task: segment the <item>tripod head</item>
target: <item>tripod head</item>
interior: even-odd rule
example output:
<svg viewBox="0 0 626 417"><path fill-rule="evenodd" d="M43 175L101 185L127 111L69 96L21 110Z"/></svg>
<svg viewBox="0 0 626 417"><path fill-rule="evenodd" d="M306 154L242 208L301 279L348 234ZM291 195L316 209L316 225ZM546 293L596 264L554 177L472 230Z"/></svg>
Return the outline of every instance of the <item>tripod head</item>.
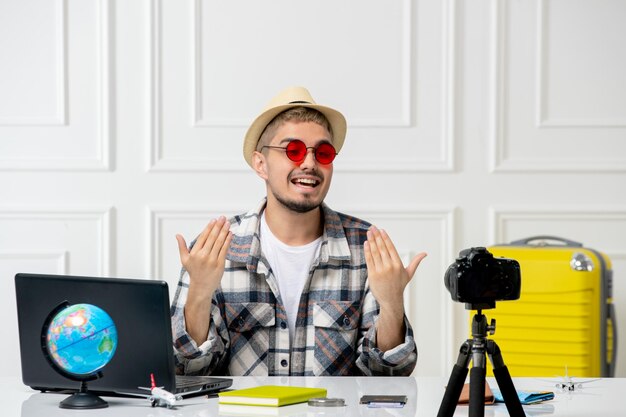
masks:
<svg viewBox="0 0 626 417"><path fill-rule="evenodd" d="M474 316L472 322L472 335L474 339L486 339L488 335L492 335L495 334L496 324L496 320L491 318L491 322L487 325L487 316L483 315L481 310L478 310Z"/></svg>

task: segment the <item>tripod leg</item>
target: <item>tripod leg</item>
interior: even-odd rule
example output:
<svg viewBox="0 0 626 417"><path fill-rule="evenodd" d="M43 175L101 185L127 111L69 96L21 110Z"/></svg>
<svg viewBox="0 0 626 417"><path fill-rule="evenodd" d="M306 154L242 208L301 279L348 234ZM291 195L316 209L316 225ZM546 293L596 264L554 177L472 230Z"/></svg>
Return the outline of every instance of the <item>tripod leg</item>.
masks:
<svg viewBox="0 0 626 417"><path fill-rule="evenodd" d="M525 417L525 413L522 406L513 383L508 369L503 360L501 352L495 341L490 340L488 343L487 350L490 356L492 362L494 375L500 389L510 416L513 417Z"/></svg>
<svg viewBox="0 0 626 417"><path fill-rule="evenodd" d="M485 397L485 387L486 365L486 360L484 346L481 342L478 347L475 343L472 360L473 364L470 374L470 388L469 411L469 417L484 417Z"/></svg>
<svg viewBox="0 0 626 417"><path fill-rule="evenodd" d="M468 371L469 362L470 358L469 354L472 342L468 340L461 346L459 355L457 361L452 370L437 417L452 417L454 413L464 384Z"/></svg>
<svg viewBox="0 0 626 417"><path fill-rule="evenodd" d="M485 395L485 383L486 369L483 367L472 367L470 375L470 391L469 414L470 417L484 417Z"/></svg>

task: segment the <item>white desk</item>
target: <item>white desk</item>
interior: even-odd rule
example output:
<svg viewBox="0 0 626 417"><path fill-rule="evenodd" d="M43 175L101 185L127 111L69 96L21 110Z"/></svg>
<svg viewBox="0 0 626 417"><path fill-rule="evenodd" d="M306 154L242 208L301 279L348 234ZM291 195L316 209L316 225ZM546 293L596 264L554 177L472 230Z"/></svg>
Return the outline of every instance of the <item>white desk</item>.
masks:
<svg viewBox="0 0 626 417"><path fill-rule="evenodd" d="M271 409L254 407L248 415L275 415L283 417L299 417L406 416L436 416L444 391L447 378L432 378L336 377L308 378L294 377L272 377L268 378L234 377L233 388L242 388L265 384L314 386L327 388L329 397L340 397L346 400L346 407L334 408L319 408L301 404ZM72 416L106 417L142 416L211 417L220 416L217 398L197 397L183 400L176 409L154 408L144 399L104 397L110 406L104 409L75 411L58 408L58 404L66 395L35 392L22 384L21 379L0 377L1 416L39 417ZM582 390L571 393L555 392L555 399L536 406L524 406L527 416L552 416L585 417L594 416L609 417L626 416L626 378L605 379L588 384ZM357 403L362 394L406 394L410 399L403 409L371 409ZM557 390L550 383L534 378L514 378L516 389ZM498 404L485 407L485 417L508 416L505 405ZM454 416L468 416L468 406L458 406ZM491 388L497 388L495 381L489 378ZM259 409L267 414L251 412Z"/></svg>

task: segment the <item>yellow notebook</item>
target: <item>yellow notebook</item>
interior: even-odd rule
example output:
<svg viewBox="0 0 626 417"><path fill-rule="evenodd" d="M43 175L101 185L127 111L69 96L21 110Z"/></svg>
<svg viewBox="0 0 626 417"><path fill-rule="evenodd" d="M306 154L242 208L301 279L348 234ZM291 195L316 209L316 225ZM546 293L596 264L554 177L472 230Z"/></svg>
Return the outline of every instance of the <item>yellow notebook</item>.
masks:
<svg viewBox="0 0 626 417"><path fill-rule="evenodd" d="M288 386L265 385L252 388L221 392L218 394L219 398L219 404L233 404L275 407L304 402L311 398L326 397L327 393L327 389L306 387Z"/></svg>

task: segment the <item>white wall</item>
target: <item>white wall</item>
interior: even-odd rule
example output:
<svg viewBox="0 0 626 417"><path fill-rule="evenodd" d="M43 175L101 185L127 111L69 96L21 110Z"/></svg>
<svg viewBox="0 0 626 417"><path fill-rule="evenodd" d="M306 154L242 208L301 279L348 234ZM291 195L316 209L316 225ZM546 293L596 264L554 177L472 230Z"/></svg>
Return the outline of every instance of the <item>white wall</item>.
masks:
<svg viewBox="0 0 626 417"><path fill-rule="evenodd" d="M28 271L164 279L174 287L179 267L174 233L182 232L190 240L212 216L246 211L263 196L264 186L243 161L241 150L246 125L276 92L289 85L307 85L317 100L342 110L349 121L348 140L335 164L334 183L326 202L333 208L365 218L388 230L405 259L422 249L429 253L407 293L410 317L416 329L420 355L416 375L448 375L465 332L466 312L451 300L443 284L443 273L460 249L502 242L535 234L557 234L609 253L614 263L619 332L626 335L626 48L626 2L619 0L426 0L214 1L0 0L0 315L8 318L9 343L0 345L1 364L0 375L19 375L13 274ZM626 376L626 343L618 351L618 376Z"/></svg>

